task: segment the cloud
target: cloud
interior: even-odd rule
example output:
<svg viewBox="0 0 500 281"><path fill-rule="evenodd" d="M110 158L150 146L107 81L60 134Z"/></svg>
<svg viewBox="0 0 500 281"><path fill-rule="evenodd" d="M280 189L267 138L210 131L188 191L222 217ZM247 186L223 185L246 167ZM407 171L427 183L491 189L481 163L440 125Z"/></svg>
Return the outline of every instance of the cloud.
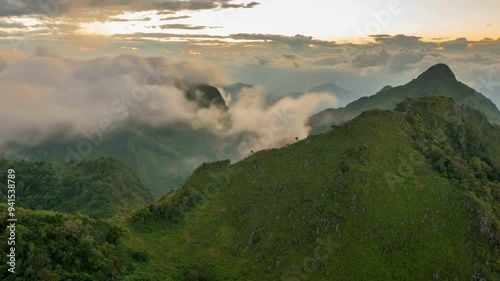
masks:
<svg viewBox="0 0 500 281"><path fill-rule="evenodd" d="M238 148L240 154L247 155L252 151L257 151L262 149L278 147L294 142L296 137L300 139L307 137L310 129L309 127L305 125L308 119L320 105L326 105L333 106L337 104L337 100L329 94L322 94L312 93L306 94L296 99L288 97L282 99L272 106L268 108L264 107L265 99L265 92L263 88L255 87L257 88L245 88L241 91L239 99L230 109L232 128L226 133L232 135L237 135L246 134Z"/></svg>
<svg viewBox="0 0 500 281"><path fill-rule="evenodd" d="M168 21L173 20L186 19L190 18L190 16L184 15L182 16L176 16L168 17L160 19L162 21Z"/></svg>
<svg viewBox="0 0 500 281"><path fill-rule="evenodd" d="M188 102L182 103L182 92L184 88L203 83L222 83L226 81L225 71L218 66L208 63L195 63L187 61L168 60L158 57L121 56L112 58L103 57L87 60L72 60L52 56L41 47L36 56L9 60L0 73L0 84L7 91L2 91L2 97L8 101L1 106L2 118L18 121L0 127L0 144L4 144L11 137L20 140L31 132L39 132L39 136L22 141L38 143L63 127L70 128L66 133L77 134L86 128L97 127L101 119L107 118L117 121L122 114L141 119L146 112L154 114L155 102L169 100L178 101L174 107L168 103L164 104L167 109L166 115L171 116L173 121L183 118L183 108L187 113L192 105ZM131 110L135 105L119 114L114 114L112 103L116 100L123 103L121 99L130 99L135 95L143 95L146 88L150 88L148 102L143 104L144 110L135 112ZM153 83L159 83L158 87L148 87Z"/></svg>
<svg viewBox="0 0 500 281"><path fill-rule="evenodd" d="M425 56L423 53L420 53L403 50L394 54L390 57L388 67L389 65L389 70L393 72L398 72L405 71L409 65L420 62Z"/></svg>
<svg viewBox="0 0 500 281"><path fill-rule="evenodd" d="M233 34L228 36L228 38L240 40L253 40L269 42L275 43L282 44L289 46L293 51L300 52L310 49L310 45L325 47L335 47L335 41L329 41L317 40L310 36L306 36L298 34L294 36L288 36L268 34L254 34L240 33L238 34Z"/></svg>
<svg viewBox="0 0 500 281"><path fill-rule="evenodd" d="M386 65L390 57L390 54L384 49L378 49L380 50L368 51L363 51L362 53L355 55L351 62L351 65L356 68L362 68L376 66L382 66Z"/></svg>
<svg viewBox="0 0 500 281"><path fill-rule="evenodd" d="M300 64L304 59L296 55L292 54L282 54L281 58L285 60L286 63L292 63L294 67L298 68L299 66L300 68Z"/></svg>
<svg viewBox="0 0 500 281"><path fill-rule="evenodd" d="M51 51L47 47L43 46L37 46L37 48L35 52L34 56L39 57L46 57L59 58L59 56Z"/></svg>
<svg viewBox="0 0 500 281"><path fill-rule="evenodd" d="M223 4L222 2L221 7L226 9L231 8L246 8L244 9L252 8L260 4L261 3L255 2L251 2L247 4L238 4L232 3L229 1L223 1Z"/></svg>
<svg viewBox="0 0 500 281"><path fill-rule="evenodd" d="M295 92L305 90L305 85L311 88L323 83L339 81L355 92L369 94L377 91L387 84L396 85L407 82L434 63L441 62L447 63L457 72L457 76L469 84L478 83L479 74L499 66L500 58L500 40L491 38L476 41L468 40L467 49L440 48L439 44L448 42L465 40L442 39L437 43L420 39L419 47L406 48L399 45L410 47L416 45L374 42L362 44L324 42L325 47L308 46L309 39L299 38L301 48L292 49L291 45L285 43L295 36L264 34L211 35L200 32L196 34L174 34L165 29L165 33L141 33L99 38L89 41L87 36L82 36L54 34L50 39L37 36L26 36L13 43L21 43L17 49L12 48L12 35L6 34L7 40L0 40L0 57L12 56L24 51L25 57L33 52L32 47L42 43L59 56L89 57L104 54L130 54L134 51L142 56L166 56L170 58L198 60L201 64L207 61L217 62L226 68L233 82L244 82L255 85L263 85L274 91ZM80 52L80 47L94 50L91 52Z"/></svg>
<svg viewBox="0 0 500 281"><path fill-rule="evenodd" d="M455 51L465 50L468 46L469 43L467 39L465 38L459 38L452 41L448 41L438 44L446 50Z"/></svg>
<svg viewBox="0 0 500 281"><path fill-rule="evenodd" d="M0 29L19 29L27 27L24 24L16 22L11 22L1 21L0 24Z"/></svg>
<svg viewBox="0 0 500 281"><path fill-rule="evenodd" d="M151 19L152 18L148 17L137 19L127 19L115 17L111 17L107 19L108 21L117 22L122 22L139 21L151 21Z"/></svg>
<svg viewBox="0 0 500 281"><path fill-rule="evenodd" d="M313 62L314 65L323 66L334 66L345 62L345 58L341 57L325 57L327 58L315 59Z"/></svg>
<svg viewBox="0 0 500 281"><path fill-rule="evenodd" d="M259 65L263 66L268 64L272 62L272 60L261 55L257 55L259 56L254 56L254 58L257 62Z"/></svg>
<svg viewBox="0 0 500 281"><path fill-rule="evenodd" d="M186 24L168 24L164 25L161 25L160 28L163 29L177 29L194 30L200 30L205 29L208 27L206 26L197 26Z"/></svg>
<svg viewBox="0 0 500 281"><path fill-rule="evenodd" d="M129 0L101 0L97 1L93 0L71 0L67 1L51 0L0 0L0 16L40 15L44 15L52 17L73 13L82 13L89 9L93 9L97 11L107 10L108 17L110 12L120 13L128 11L136 11L159 10L166 14L179 11L189 11L208 10L238 8L252 8L260 4L256 2L251 2L246 4L240 3L230 0L222 0L217 2L209 0L189 0L185 1L171 0L145 0L141 1Z"/></svg>
<svg viewBox="0 0 500 281"><path fill-rule="evenodd" d="M376 35L370 36L378 43L380 43L389 46L394 46L406 48L410 49L417 48L423 46L424 43L421 41L421 37L402 35L404 34L400 34L395 36L385 35Z"/></svg>
<svg viewBox="0 0 500 281"><path fill-rule="evenodd" d="M244 89L239 98L226 110L216 107L201 108L186 98L185 91L201 84L222 85L227 84L226 70L219 65L208 62L197 62L131 55L85 59L72 59L55 56L41 46L35 56L11 59L0 59L0 77L1 97L5 102L0 105L0 118L12 121L0 123L0 147L12 142L35 145L57 135L59 139L82 137L102 126L103 122L116 129L136 124L165 128L177 126L181 123L192 128L209 130L218 137L233 141L231 145L240 147L241 154L253 150L274 147L293 141L295 137L305 137L310 129L305 125L307 119L319 105L329 104L334 105L336 101L329 95L311 94L295 99L286 98L269 107L264 104L265 92L264 88Z"/></svg>

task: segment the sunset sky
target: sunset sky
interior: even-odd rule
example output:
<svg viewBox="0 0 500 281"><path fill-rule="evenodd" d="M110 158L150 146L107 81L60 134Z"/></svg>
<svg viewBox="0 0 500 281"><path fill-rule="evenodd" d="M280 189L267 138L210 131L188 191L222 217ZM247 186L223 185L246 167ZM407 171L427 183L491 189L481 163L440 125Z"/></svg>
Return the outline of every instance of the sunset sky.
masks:
<svg viewBox="0 0 500 281"><path fill-rule="evenodd" d="M448 63L461 79L475 86L480 85L480 80L496 81L500 50L500 3L496 0L457 1L360 0L327 1L323 0L264 0L248 1L226 0L215 1L201 0L190 1L156 0L137 1L129 0L116 1L112 0L0 0L0 58L19 57L48 53L62 57L75 57L86 58L132 54L140 56L162 56L170 58L215 62L225 67L232 82L244 82L263 85L273 90L288 91L300 91L320 83L335 81L356 91L372 93L385 84L403 83L437 61ZM486 95L492 96L498 90L490 85ZM281 81L293 77L285 87Z"/></svg>
<svg viewBox="0 0 500 281"><path fill-rule="evenodd" d="M320 110L340 105L334 93L308 91L326 83L333 83L347 90L352 101L360 97L374 94L387 85L397 86L405 84L436 63L448 64L459 80L474 88L500 106L500 4L497 0L454 1L408 0L251 0L247 1L225 0L210 1L206 0L0 0L0 98L0 119L16 121L0 123L0 147L11 141L29 142L33 145L59 135L80 136L99 125L101 121L110 119L125 127L128 119L151 126L176 126L180 122L196 129L205 128L224 136L240 137L242 133L257 132L267 126L275 113L285 107L293 110L296 118L276 142L261 148L278 147L281 140L307 136L309 130L306 124L309 117ZM202 84L216 86L230 108L233 126L230 131L222 131L218 121L224 112L210 109L197 110L185 97L185 90ZM224 91L223 87L234 83L244 83L258 86L232 96ZM138 105L128 102L123 116L116 107L138 92L148 96ZM146 91L145 82L152 75L160 86ZM274 103L268 101L285 95L289 97Z"/></svg>

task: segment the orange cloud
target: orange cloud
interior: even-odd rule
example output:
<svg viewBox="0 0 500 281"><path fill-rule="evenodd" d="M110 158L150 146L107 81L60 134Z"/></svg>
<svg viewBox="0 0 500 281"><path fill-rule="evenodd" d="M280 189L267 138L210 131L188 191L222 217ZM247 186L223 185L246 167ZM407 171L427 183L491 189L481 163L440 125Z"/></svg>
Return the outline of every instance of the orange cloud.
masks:
<svg viewBox="0 0 500 281"><path fill-rule="evenodd" d="M81 47L77 48L80 50L78 51L86 52L90 51L94 51L96 49L92 48Z"/></svg>

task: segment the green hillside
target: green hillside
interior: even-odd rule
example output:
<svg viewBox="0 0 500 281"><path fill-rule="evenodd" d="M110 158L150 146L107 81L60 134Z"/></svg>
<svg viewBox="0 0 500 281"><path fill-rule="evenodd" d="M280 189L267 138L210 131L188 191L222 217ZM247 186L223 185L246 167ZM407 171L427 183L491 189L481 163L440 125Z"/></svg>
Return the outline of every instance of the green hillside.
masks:
<svg viewBox="0 0 500 281"><path fill-rule="evenodd" d="M131 121L110 133L92 131L89 136L79 135L72 137L62 136L56 136L34 146L16 143L10 143L7 148L0 151L0 157L15 161L23 160L36 161L63 162L70 160L94 160L103 157L113 157L119 159L129 167L139 172L140 177L153 194L158 196L171 190L179 188L196 167L205 161L214 161L222 156L231 157L237 154L237 148L224 145L225 140L206 129L194 129L185 124L177 124L171 128L165 127L152 127L145 124L138 124ZM207 85L199 85L191 89L185 89L186 98L201 108L206 108L213 105L222 109L227 109L223 98L217 88ZM223 124L227 120L218 120Z"/></svg>
<svg viewBox="0 0 500 281"><path fill-rule="evenodd" d="M125 242L130 247L150 253L151 259L134 271L128 280L481 280L500 280L500 204L500 148L499 144L500 128L489 123L484 115L467 107L454 105L452 98L432 97L402 102L395 111L374 110L362 114L348 123L281 149L261 151L236 164L224 161L203 165L197 169L180 190L174 191L123 219L132 234Z"/></svg>
<svg viewBox="0 0 500 281"><path fill-rule="evenodd" d="M153 196L135 172L116 159L110 158L102 158L97 160L59 163L22 161L18 162L12 162L4 159L0 161L0 171L6 171L13 168L16 172L16 206L37 210L51 210L72 213L77 212L98 218L111 217L140 207L151 202ZM7 175L2 173L0 185L0 192L1 202L7 202Z"/></svg>
<svg viewBox="0 0 500 281"><path fill-rule="evenodd" d="M310 118L309 123L313 128L313 133L317 133L325 131L333 124L339 124L350 120L365 111L375 109L392 110L397 103L401 102L406 98L416 98L428 96L446 96L461 104L466 104L481 111L487 116L489 120L500 125L500 112L493 102L473 89L458 81L449 67L444 64L438 64L433 66L423 73L417 78L405 85L393 88L389 87L385 87L382 91L372 96L362 98L347 105L346 107L337 109L328 109L315 115Z"/></svg>
<svg viewBox="0 0 500 281"><path fill-rule="evenodd" d="M17 280L294 280L500 280L500 127L491 123L482 113L445 97L426 97L414 100L408 99L397 105L394 111L374 110L362 113L351 121L283 148L261 151L235 164L227 160L203 164L195 170L180 189L168 193L139 209L107 220L96 220L80 214L68 215L54 212L17 209ZM99 182L99 171L108 170L110 159L103 159L101 164L86 161L71 163L82 176L89 187ZM64 169L50 164L22 162L26 165L42 166L35 174L46 194L51 194L52 178L58 174L64 180ZM6 240L7 206L0 205L2 228L0 239ZM6 273L6 255L2 255L3 280L15 278ZM21 206L23 198L29 199L29 192L17 197ZM119 177L110 173L109 177L115 183ZM71 201L81 195L73 194L66 201ZM19 182L19 193L25 188Z"/></svg>
<svg viewBox="0 0 500 281"><path fill-rule="evenodd" d="M34 147L14 144L9 147L9 154L3 156L11 160L18 161L22 159L34 161L63 162L67 160L94 160L104 157L113 157L119 159L129 167L137 171L145 184L154 195L158 196L171 190L179 188L196 167L205 161L217 159L219 155L230 155L231 151L226 152L215 150L206 144L224 143L221 139L206 130L195 130L178 125L176 129L162 128L153 128L131 124L128 129L124 129L105 136L97 146L92 145L92 151L87 154L77 154L77 148L79 143L88 139L77 137L60 143L61 140L50 140ZM71 149L72 153L68 153L67 146Z"/></svg>

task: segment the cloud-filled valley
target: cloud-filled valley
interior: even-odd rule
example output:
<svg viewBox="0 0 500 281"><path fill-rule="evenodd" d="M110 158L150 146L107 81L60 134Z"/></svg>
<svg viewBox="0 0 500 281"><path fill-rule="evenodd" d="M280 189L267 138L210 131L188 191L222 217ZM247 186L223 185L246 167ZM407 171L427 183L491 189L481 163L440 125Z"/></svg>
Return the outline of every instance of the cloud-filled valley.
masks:
<svg viewBox="0 0 500 281"><path fill-rule="evenodd" d="M205 129L223 138L230 137L246 136L240 144L243 152L282 145L298 137L302 138L308 135L307 119L319 105L335 106L336 99L328 94L309 94L297 99L285 98L270 106L265 104L265 89L261 87L244 89L236 100L231 101L230 107L226 110L213 106L203 109L185 97L186 90L201 84L224 85L229 82L224 68L216 64L131 55L112 57L100 57L92 59L70 59L59 57L41 47L35 56L0 60L0 80L2 98L7 101L1 104L1 118L11 122L2 122L0 129L0 146L12 141L30 145L39 144L56 134L68 137L82 137L103 127L108 131L116 131L133 123L143 126L166 128L186 125L194 130ZM222 93L229 105L229 95Z"/></svg>

